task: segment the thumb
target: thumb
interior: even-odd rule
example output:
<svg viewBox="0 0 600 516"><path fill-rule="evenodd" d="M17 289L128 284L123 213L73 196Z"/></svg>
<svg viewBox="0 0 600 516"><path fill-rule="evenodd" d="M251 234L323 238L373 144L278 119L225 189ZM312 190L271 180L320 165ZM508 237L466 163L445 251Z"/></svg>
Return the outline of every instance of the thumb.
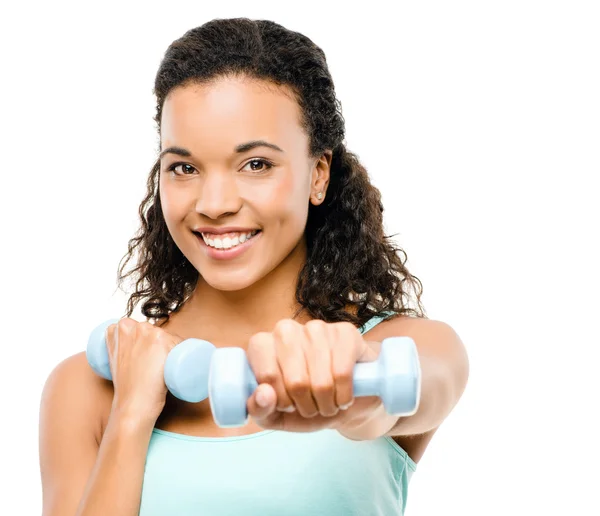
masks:
<svg viewBox="0 0 600 516"><path fill-rule="evenodd" d="M247 405L248 414L256 421L267 419L270 415L276 412L277 398L276 392L270 384L263 383L258 386L248 400Z"/></svg>

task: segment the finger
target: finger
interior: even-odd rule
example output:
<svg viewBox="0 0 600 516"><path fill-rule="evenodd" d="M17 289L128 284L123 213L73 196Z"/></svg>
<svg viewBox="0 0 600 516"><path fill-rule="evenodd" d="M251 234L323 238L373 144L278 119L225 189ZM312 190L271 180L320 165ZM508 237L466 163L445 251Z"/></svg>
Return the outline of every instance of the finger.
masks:
<svg viewBox="0 0 600 516"><path fill-rule="evenodd" d="M269 405L271 409L260 407L257 403L257 397L260 389L264 392L268 391L267 397L274 396L274 391L270 385L266 384L260 384L249 399L247 405L248 412L250 416L257 425L265 429L270 429L282 431L301 432L312 432L317 430L333 428L340 424L340 416L332 417L325 417L319 414L312 418L305 418L297 411L293 413L288 413L280 412L273 408L273 404Z"/></svg>
<svg viewBox="0 0 600 516"><path fill-rule="evenodd" d="M331 341L335 336L324 321L318 320L313 320L304 325L304 331L307 338L305 345L304 351L311 384L312 395L315 400L319 412L322 416L329 417L336 415L339 409L335 398L336 392L334 378L332 374Z"/></svg>
<svg viewBox="0 0 600 516"><path fill-rule="evenodd" d="M114 371L111 371L111 375L115 378L118 364L119 342L119 325L117 324L113 331L113 340L114 344L113 353L114 360L112 360L113 366Z"/></svg>
<svg viewBox="0 0 600 516"><path fill-rule="evenodd" d="M136 328L137 333L139 336L146 337L153 335L160 331L164 332L164 330L161 330L152 324L147 321L140 322L136 322L137 327Z"/></svg>
<svg viewBox="0 0 600 516"><path fill-rule="evenodd" d="M354 403L353 384L353 373L357 360L363 352L364 343L361 335L357 328L350 323L343 322L333 325L332 329L336 335L333 346L332 353L332 373L335 383L335 393L336 403L342 410L346 410ZM355 350L354 352L348 352L349 348Z"/></svg>
<svg viewBox="0 0 600 516"><path fill-rule="evenodd" d="M276 355L282 375L286 393L302 417L311 418L319 413L316 402L312 396L311 385L304 352L304 344L307 339L302 325L290 319L285 319L278 322L272 334L276 350ZM279 407L285 406L281 401ZM281 392L277 391L279 398Z"/></svg>
<svg viewBox="0 0 600 516"><path fill-rule="evenodd" d="M274 340L272 333L266 332L259 332L251 337L249 341L247 353L248 363L256 378L257 384L268 384L272 386L276 396L276 403L278 408L293 406L293 402L286 391L282 374L277 360Z"/></svg>
<svg viewBox="0 0 600 516"><path fill-rule="evenodd" d="M114 329L108 332L108 339L110 339L111 345L109 352L109 359L113 380L116 376L119 361L119 357L124 357L130 350L131 346L127 345L135 334L137 323L135 320L128 318L123 318L118 321L116 325L111 325ZM107 339L107 346L109 341Z"/></svg>
<svg viewBox="0 0 600 516"><path fill-rule="evenodd" d="M180 343L183 339L163 329L158 326L147 321L137 323L137 329L138 335L147 338L156 345L160 345L164 350L170 351L176 344Z"/></svg>
<svg viewBox="0 0 600 516"><path fill-rule="evenodd" d="M117 328L117 324L111 324L106 328L105 333L105 339L108 357L109 359L109 367L111 374L112 378L115 378L115 374L116 362L114 358L117 338L116 332Z"/></svg>
<svg viewBox="0 0 600 516"><path fill-rule="evenodd" d="M269 384L259 384L253 393L248 399L247 404L248 415L260 426L267 427L271 427L281 413L276 410L277 398L274 388Z"/></svg>

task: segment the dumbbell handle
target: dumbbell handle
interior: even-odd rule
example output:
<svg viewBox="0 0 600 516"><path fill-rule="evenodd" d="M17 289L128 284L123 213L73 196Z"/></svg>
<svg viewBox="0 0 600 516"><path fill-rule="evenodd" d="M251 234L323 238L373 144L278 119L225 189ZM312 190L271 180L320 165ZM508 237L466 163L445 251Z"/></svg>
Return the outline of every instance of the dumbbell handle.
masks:
<svg viewBox="0 0 600 516"><path fill-rule="evenodd" d="M353 375L353 394L355 397L370 396L380 396L382 393L380 387L381 379L383 375L382 364L378 361L359 363L354 366ZM246 359L244 376L247 380L248 384L247 391L253 393L258 386L257 380Z"/></svg>
<svg viewBox="0 0 600 516"><path fill-rule="evenodd" d="M381 395L380 388L380 379L383 375L383 365L378 361L371 362L359 363L354 366L353 377L353 392L355 397L368 396L377 396Z"/></svg>

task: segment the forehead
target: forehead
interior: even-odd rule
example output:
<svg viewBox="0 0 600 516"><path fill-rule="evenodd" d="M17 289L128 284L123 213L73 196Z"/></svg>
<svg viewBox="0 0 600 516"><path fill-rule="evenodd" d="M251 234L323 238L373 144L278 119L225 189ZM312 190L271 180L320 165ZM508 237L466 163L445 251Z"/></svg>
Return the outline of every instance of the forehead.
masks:
<svg viewBox="0 0 600 516"><path fill-rule="evenodd" d="M300 125L300 109L289 88L246 78L224 78L212 83L203 85L193 84L173 89L165 99L161 116L161 148L173 145L193 147L202 146L202 142L210 142L211 148L217 149L222 145L222 149L230 152L236 144L255 139L266 139L272 141L287 150L292 142L302 138L304 134Z"/></svg>

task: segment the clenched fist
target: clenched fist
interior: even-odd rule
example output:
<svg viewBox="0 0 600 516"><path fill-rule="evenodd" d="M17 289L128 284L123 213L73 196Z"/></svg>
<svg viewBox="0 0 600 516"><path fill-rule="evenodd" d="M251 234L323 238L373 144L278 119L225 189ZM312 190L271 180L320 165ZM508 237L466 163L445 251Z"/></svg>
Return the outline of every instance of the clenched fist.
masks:
<svg viewBox="0 0 600 516"><path fill-rule="evenodd" d="M284 319L277 323L273 332L260 332L250 338L247 351L248 362L259 385L247 402L248 413L259 426L268 429L303 432L309 432L327 428L337 428L354 420L363 420L382 405L381 399L375 396L353 398L353 371L356 363L378 360L378 352L365 341L357 328L348 322L327 323L321 320L313 320L303 325L291 319Z"/></svg>
<svg viewBox="0 0 600 516"><path fill-rule="evenodd" d="M106 340L114 389L113 410L146 422L153 425L162 411L166 401L167 388L164 381L164 367L167 356L172 348L184 340L148 322L138 322L130 318L122 318L118 323L108 326L106 333Z"/></svg>

